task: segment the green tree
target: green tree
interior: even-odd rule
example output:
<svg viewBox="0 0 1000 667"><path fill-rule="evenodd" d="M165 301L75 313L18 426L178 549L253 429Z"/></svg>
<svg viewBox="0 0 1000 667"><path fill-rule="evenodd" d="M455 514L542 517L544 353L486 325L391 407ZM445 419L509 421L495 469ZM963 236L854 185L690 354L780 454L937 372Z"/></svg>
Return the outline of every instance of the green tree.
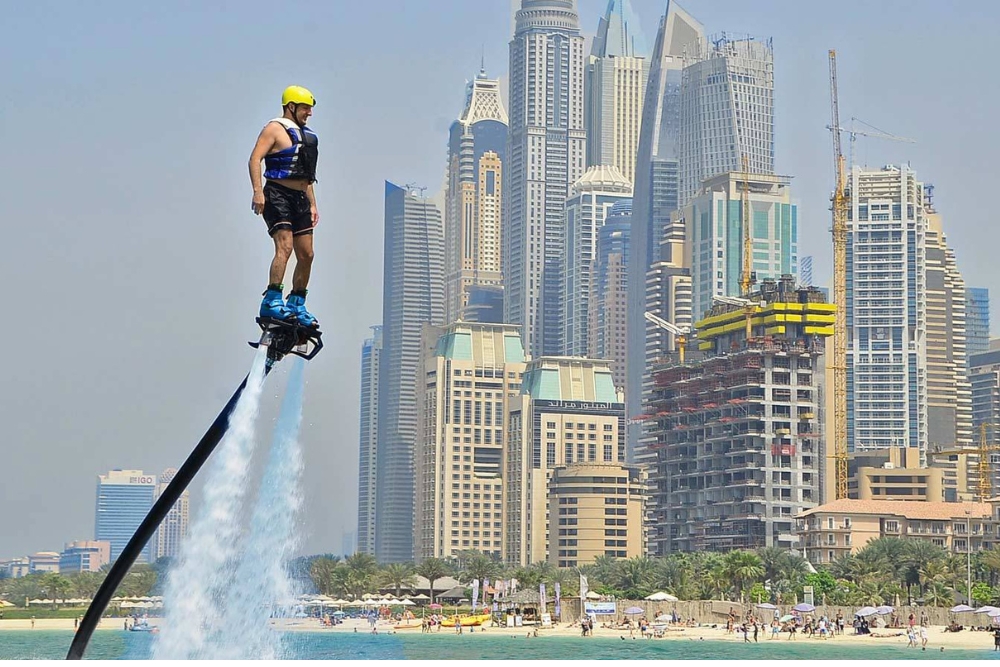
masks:
<svg viewBox="0 0 1000 667"><path fill-rule="evenodd" d="M998 597L996 589L985 582L975 582L972 587L972 598L975 603L980 606L989 604Z"/></svg>
<svg viewBox="0 0 1000 667"><path fill-rule="evenodd" d="M324 556L320 556L313 559L309 566L309 575L313 584L320 594L327 595L331 595L334 591L338 562L333 558Z"/></svg>
<svg viewBox="0 0 1000 667"><path fill-rule="evenodd" d="M768 602L771 598L771 594L761 582L755 582L750 588L748 592L748 597L751 603L755 603Z"/></svg>
<svg viewBox="0 0 1000 667"><path fill-rule="evenodd" d="M723 559L725 571L734 583L736 595L742 600L744 588L749 584L761 578L765 572L759 556L752 552L742 551L733 551L726 554Z"/></svg>
<svg viewBox="0 0 1000 667"><path fill-rule="evenodd" d="M426 578L429 582L431 601L433 604L435 595L434 586L435 582L445 576L449 573L449 569L445 563L440 559L436 558L428 558L423 561L417 566L415 570L418 575Z"/></svg>
<svg viewBox="0 0 1000 667"><path fill-rule="evenodd" d="M414 568L412 564L406 563L391 563L383 566L379 573L380 585L394 588L396 598L400 598L402 587L411 588L416 581Z"/></svg>
<svg viewBox="0 0 1000 667"><path fill-rule="evenodd" d="M476 551L470 554L463 560L464 566L460 576L462 581L469 582L477 579L481 581L485 579L496 580L503 574L504 568L502 563L480 552Z"/></svg>
<svg viewBox="0 0 1000 667"><path fill-rule="evenodd" d="M77 597L88 599L92 599L99 589L107 574L100 572L96 572L82 571L71 576L72 590Z"/></svg>
<svg viewBox="0 0 1000 667"><path fill-rule="evenodd" d="M65 593L72 589L72 582L64 576L54 572L50 572L43 575L40 584L46 592L48 597L52 600L52 608L57 609L57 599L65 599Z"/></svg>

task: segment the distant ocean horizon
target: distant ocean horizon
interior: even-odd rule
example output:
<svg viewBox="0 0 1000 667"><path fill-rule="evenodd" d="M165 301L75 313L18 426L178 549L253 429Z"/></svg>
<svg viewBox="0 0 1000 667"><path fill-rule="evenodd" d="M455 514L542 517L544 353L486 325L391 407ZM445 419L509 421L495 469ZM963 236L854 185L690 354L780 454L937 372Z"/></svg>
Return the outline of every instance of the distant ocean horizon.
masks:
<svg viewBox="0 0 1000 667"><path fill-rule="evenodd" d="M499 630L487 636L455 635L387 634L377 635L336 632L289 632L283 636L287 659L386 660L602 660L877 660L967 660L1000 659L1000 653L981 648L919 651L900 645L873 646L869 643L853 646L843 641L822 645L815 642L764 641L749 645L737 642L712 640L622 640L614 638L550 637L528 638L520 635L514 636ZM0 630L0 660L63 659L74 635L69 630ZM149 659L155 637L146 633L128 633L118 630L100 630L95 633L86 655L87 659Z"/></svg>

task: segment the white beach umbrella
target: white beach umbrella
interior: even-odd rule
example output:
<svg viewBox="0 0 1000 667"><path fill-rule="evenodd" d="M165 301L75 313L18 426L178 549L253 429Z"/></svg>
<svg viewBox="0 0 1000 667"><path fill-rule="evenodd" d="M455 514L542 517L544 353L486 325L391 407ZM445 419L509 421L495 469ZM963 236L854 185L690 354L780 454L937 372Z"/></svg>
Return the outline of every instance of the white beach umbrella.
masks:
<svg viewBox="0 0 1000 667"><path fill-rule="evenodd" d="M416 603L408 599L404 599L400 601L397 603L404 606L414 606Z"/></svg>

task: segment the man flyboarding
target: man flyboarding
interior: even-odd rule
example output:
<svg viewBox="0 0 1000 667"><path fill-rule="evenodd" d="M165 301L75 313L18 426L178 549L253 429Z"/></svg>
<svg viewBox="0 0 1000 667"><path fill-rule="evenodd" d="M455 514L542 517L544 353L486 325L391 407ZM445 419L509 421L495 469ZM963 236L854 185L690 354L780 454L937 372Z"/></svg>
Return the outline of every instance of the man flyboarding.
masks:
<svg viewBox="0 0 1000 667"><path fill-rule="evenodd" d="M315 105L315 98L308 89L298 86L288 86L282 96L283 115L267 123L260 133L249 159L249 172L253 190L252 209L255 214L262 215L274 243L275 253L270 267L269 282L260 307L259 316L316 328L320 326L315 317L306 310L305 302L313 257L313 230L319 220L313 184L316 180L316 168L318 156L318 137L306 124ZM286 303L283 296L283 284L287 263L293 250L296 258L291 291ZM267 183L262 185L261 161L264 165L263 177Z"/></svg>

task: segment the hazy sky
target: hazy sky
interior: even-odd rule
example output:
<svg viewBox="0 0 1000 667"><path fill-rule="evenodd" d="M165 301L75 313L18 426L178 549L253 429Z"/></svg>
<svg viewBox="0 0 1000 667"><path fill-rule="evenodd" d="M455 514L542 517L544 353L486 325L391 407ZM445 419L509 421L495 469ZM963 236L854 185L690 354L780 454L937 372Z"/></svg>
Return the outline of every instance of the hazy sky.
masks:
<svg viewBox="0 0 1000 667"><path fill-rule="evenodd" d="M321 215L309 305L326 330L327 349L307 367L304 552L340 551L342 531L355 529L360 344L381 317L382 180L439 187L444 175L447 127L460 112L465 81L477 72L482 51L491 76L506 73L511 0L211 2L197 0L151 3L100 0L87 3L50 2L8 3L0 27L0 144L0 205L5 233L0 271L7 320L2 337L4 362L0 403L0 558L62 548L66 540L93 538L96 475L116 466L158 472L182 462L250 366L256 314L272 250L262 220L251 213L246 161L262 123L279 113L280 90L292 83L308 86L319 100L311 123L322 140L317 194ZM832 182L826 49L838 48L842 119L857 116L889 132L916 138L916 146L859 139L856 160L877 164L908 159L922 180L936 184L936 202L968 284L1000 291L1000 275L995 268L1000 232L990 221L1000 143L995 125L999 100L994 43L1000 31L1000 3L917 0L840 0L836 3L795 0L691 0L683 5L713 32L725 30L775 38L777 169L791 176L800 209L800 254L816 254L816 281L825 279L830 263L828 196ZM666 0L632 0L650 45ZM583 31L592 35L606 0L579 0ZM272 401L284 383L276 376L268 393Z"/></svg>

